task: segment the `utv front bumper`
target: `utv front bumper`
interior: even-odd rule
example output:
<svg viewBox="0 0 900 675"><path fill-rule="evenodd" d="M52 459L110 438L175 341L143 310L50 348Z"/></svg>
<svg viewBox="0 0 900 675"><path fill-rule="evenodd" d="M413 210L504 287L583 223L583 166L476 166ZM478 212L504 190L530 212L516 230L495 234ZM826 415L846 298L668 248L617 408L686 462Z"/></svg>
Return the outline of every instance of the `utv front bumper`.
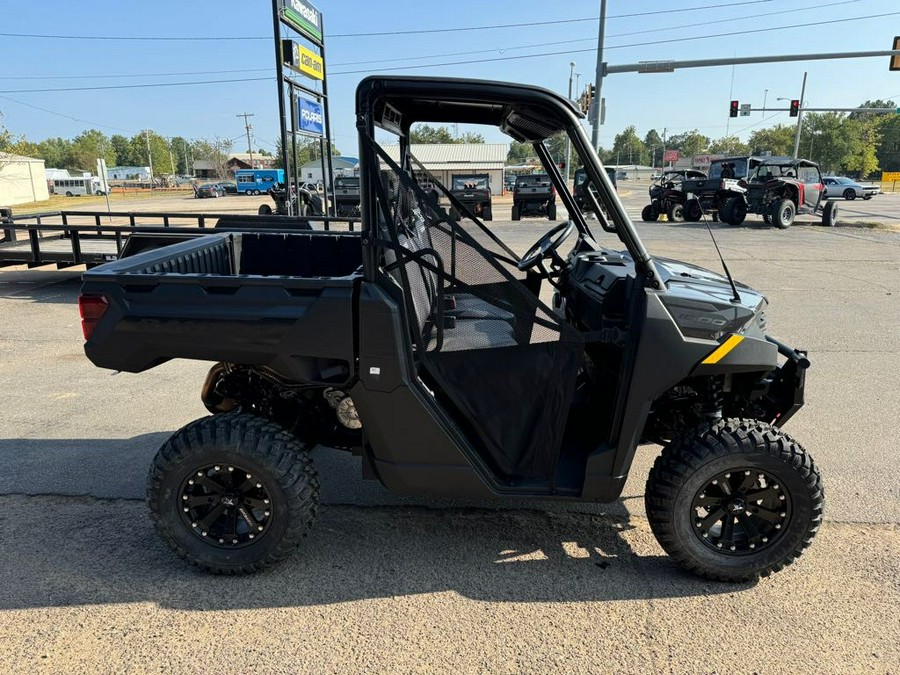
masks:
<svg viewBox="0 0 900 675"><path fill-rule="evenodd" d="M764 392L757 402L765 410L765 418L779 428L804 405L805 374L810 365L806 352L791 347L768 335L765 340L776 346L778 353L787 359L783 364L772 371L763 379L761 388Z"/></svg>

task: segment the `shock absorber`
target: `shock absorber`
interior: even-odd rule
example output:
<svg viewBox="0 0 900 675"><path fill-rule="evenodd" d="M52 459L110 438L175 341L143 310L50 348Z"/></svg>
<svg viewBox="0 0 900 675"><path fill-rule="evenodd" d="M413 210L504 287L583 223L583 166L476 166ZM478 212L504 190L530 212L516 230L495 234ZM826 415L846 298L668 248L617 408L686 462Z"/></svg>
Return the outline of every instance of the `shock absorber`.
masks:
<svg viewBox="0 0 900 675"><path fill-rule="evenodd" d="M711 423L715 422L722 419L725 400L723 378L714 376L705 379L701 388L702 404L702 411L705 418Z"/></svg>

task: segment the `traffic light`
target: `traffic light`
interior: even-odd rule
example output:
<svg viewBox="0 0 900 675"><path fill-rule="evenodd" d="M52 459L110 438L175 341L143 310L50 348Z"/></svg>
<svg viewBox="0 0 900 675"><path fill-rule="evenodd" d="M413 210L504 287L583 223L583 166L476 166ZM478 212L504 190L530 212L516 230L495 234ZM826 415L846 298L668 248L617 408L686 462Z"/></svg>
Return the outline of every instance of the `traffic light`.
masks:
<svg viewBox="0 0 900 675"><path fill-rule="evenodd" d="M729 116L733 118L738 116L739 108L739 100L732 100L730 103Z"/></svg>
<svg viewBox="0 0 900 675"><path fill-rule="evenodd" d="M797 117L799 114L800 104L800 100L791 100L790 105L790 111L789 113L790 117Z"/></svg>

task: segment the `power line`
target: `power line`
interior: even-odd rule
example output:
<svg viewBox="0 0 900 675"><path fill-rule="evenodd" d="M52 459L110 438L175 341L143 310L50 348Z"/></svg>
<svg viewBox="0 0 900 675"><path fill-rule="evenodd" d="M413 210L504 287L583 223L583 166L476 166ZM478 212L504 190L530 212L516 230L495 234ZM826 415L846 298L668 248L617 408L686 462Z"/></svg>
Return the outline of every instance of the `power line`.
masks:
<svg viewBox="0 0 900 675"><path fill-rule="evenodd" d="M620 49L642 46L710 39L714 38L808 27L891 16L900 15L900 11L880 14L831 20L747 30L728 32L707 35L659 40L621 45L605 46L605 50ZM541 57L596 52L596 48L585 48L587 49L568 50L486 59L480 59L479 63L492 62ZM402 66L378 69L381 72L405 70L457 65L471 65L472 60L457 61L418 65ZM347 71L332 71L330 75L340 75L366 73L372 73L373 69Z"/></svg>
<svg viewBox="0 0 900 675"><path fill-rule="evenodd" d="M116 36L84 35L80 36L60 34L14 33L2 32L0 37L38 39L111 41L168 41L181 42L196 41L271 40L271 36ZM331 34L326 37L333 38L386 36L426 34L529 27L587 22L597 22L598 16L580 18L487 25L451 28L419 29L411 30ZM733 3L715 4L691 7L675 10L671 9L614 15L610 15L607 19L629 18L671 13L675 11L682 13L734 6ZM772 2L774 0L752 0L742 4L749 5Z"/></svg>
<svg viewBox="0 0 900 675"><path fill-rule="evenodd" d="M57 75L47 76L43 75L35 76L20 76L0 75L0 80L29 80L52 79L102 79L148 77L186 76L220 74L230 74L269 71L272 68L253 68L251 69L241 69L206 71L170 72L158 73L105 74L83 75L74 74L68 75Z"/></svg>
<svg viewBox="0 0 900 675"><path fill-rule="evenodd" d="M481 50L468 50L460 52L443 53L439 56L447 57L477 54L496 53L503 54L508 51L566 44L572 44L584 42L596 42L596 36L587 38L555 41ZM703 26L759 18L758 14L744 16L732 17L710 21L705 21ZM410 56L393 59L382 59L377 63L409 62L407 61L436 58L434 54L421 56ZM654 28L607 35L606 38L613 38L652 33L658 33L660 29ZM838 2L816 5L818 9L861 2L863 0L839 0ZM330 67L339 67L372 63L371 58L362 61L335 63ZM694 23L665 27L668 32L685 28L696 28L698 24ZM794 14L798 10L794 9L773 12L767 12L767 17L790 13Z"/></svg>
<svg viewBox="0 0 900 675"><path fill-rule="evenodd" d="M133 130L131 130L82 119L61 113L32 104L28 103L6 96L0 95L1 98L26 107L34 109L50 114L84 124L111 129L131 134L137 133Z"/></svg>
<svg viewBox="0 0 900 675"><path fill-rule="evenodd" d="M185 86L215 84L244 82L265 81L270 81L274 77L262 77L258 78L244 78L217 80L184 82L154 83L127 85L115 85L83 87L50 88L40 89L0 90L0 94L15 93L36 93L59 92L86 91L147 88L176 86Z"/></svg>

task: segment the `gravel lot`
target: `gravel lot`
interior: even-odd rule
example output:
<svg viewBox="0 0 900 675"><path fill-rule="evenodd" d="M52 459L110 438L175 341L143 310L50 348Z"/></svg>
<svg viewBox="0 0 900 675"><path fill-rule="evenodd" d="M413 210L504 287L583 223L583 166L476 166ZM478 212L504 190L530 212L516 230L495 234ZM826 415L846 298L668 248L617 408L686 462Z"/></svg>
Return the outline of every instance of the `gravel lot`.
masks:
<svg viewBox="0 0 900 675"><path fill-rule="evenodd" d="M205 672L267 670L279 672L844 672L900 670L900 474L895 433L900 388L900 233L880 230L800 225L783 232L750 222L742 227L714 226L733 275L769 295L771 333L811 352L806 406L787 427L821 465L827 490L826 523L813 546L793 567L757 584L730 585L704 581L681 573L657 547L643 514L643 483L658 448L641 448L622 500L612 505L542 506L397 499L374 483L361 481L356 460L323 448L315 451L325 501L317 524L302 550L285 564L255 577L215 578L191 571L156 540L141 500L149 460L169 433L205 412L197 397L207 365L173 361L140 376L96 370L84 357L76 306L79 270L0 269L0 380L7 410L0 434L0 642L0 672ZM703 225L640 224L639 229L651 252L720 269ZM547 221L495 222L498 234L522 251L546 229ZM885 196L851 206L878 211L886 221L900 222L900 197ZM623 197L631 214L638 215L646 193L636 187ZM239 198L188 200L217 211ZM240 198L253 211L258 200ZM182 210L169 202L158 210Z"/></svg>

